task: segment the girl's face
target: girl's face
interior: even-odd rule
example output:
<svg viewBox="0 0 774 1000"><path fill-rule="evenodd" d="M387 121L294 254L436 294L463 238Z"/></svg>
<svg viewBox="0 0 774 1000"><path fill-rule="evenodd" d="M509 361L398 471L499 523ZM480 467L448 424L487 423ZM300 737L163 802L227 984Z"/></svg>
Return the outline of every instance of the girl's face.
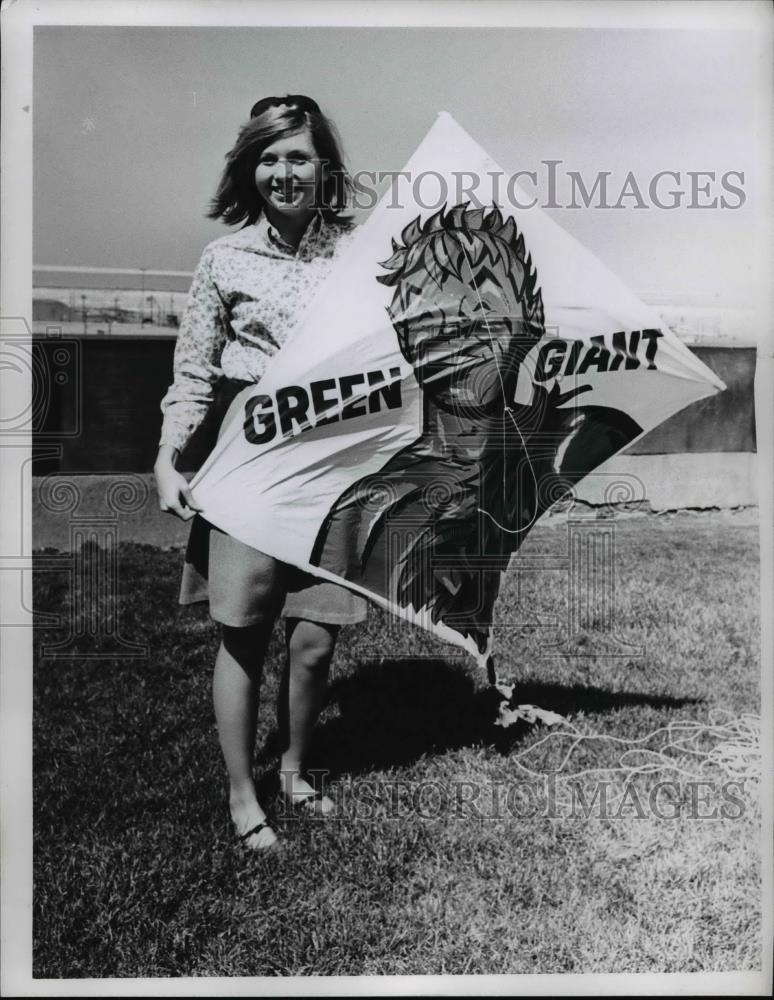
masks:
<svg viewBox="0 0 774 1000"><path fill-rule="evenodd" d="M315 149L312 137L308 129L304 129L294 134L280 138L265 148L259 159L255 172L255 181L258 192L269 210L287 217L297 217L311 212L315 205L316 196L322 176L322 165Z"/></svg>

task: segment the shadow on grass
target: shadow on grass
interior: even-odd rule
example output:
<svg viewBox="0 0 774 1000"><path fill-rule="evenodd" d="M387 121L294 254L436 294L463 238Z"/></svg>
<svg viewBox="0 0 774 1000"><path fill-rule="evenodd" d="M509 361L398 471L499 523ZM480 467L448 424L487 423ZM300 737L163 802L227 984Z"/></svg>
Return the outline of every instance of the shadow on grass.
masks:
<svg viewBox="0 0 774 1000"><path fill-rule="evenodd" d="M332 682L328 701L338 707L338 716L317 726L312 755L317 768L326 770L330 778L411 764L424 755L475 746L486 746L506 755L532 728L522 723L505 729L494 725L501 695L491 687L477 688L473 678L462 667L439 658L416 661L386 659L376 663L363 663L355 673ZM565 686L531 681L518 684L515 703L537 705L565 715L609 713L630 706L669 710L696 703L695 699L610 691L582 685ZM272 733L261 756L272 754L276 736Z"/></svg>

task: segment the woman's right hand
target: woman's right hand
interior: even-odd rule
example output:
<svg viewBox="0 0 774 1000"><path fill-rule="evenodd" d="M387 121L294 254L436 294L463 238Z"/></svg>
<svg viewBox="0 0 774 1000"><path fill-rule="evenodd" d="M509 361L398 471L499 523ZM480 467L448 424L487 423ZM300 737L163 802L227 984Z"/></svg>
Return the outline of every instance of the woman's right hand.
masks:
<svg viewBox="0 0 774 1000"><path fill-rule="evenodd" d="M175 515L183 520L188 520L201 510L192 496L191 490L186 479L175 467L176 452L170 451L166 446L162 445L154 467L154 473L161 510Z"/></svg>

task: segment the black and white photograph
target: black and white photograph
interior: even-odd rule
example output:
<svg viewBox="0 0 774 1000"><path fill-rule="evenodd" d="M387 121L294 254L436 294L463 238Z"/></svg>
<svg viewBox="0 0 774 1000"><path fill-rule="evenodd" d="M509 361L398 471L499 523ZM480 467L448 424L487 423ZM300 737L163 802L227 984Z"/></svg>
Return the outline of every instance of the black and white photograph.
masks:
<svg viewBox="0 0 774 1000"><path fill-rule="evenodd" d="M0 362L2 741L2 991L4 995L770 995L772 988L772 744L774 473L772 231L774 18L769 3L487 2L21 1L2 5L2 242Z"/></svg>

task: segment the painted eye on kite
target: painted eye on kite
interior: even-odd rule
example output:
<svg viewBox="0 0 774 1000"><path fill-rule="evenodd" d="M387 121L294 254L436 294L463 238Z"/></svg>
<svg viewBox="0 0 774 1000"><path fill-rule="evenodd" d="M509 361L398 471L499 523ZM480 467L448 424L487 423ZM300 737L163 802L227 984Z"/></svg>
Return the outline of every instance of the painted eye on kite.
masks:
<svg viewBox="0 0 774 1000"><path fill-rule="evenodd" d="M436 318L434 314L429 310L424 310L418 314L413 322L419 327L423 328L427 326L431 326L434 322Z"/></svg>

